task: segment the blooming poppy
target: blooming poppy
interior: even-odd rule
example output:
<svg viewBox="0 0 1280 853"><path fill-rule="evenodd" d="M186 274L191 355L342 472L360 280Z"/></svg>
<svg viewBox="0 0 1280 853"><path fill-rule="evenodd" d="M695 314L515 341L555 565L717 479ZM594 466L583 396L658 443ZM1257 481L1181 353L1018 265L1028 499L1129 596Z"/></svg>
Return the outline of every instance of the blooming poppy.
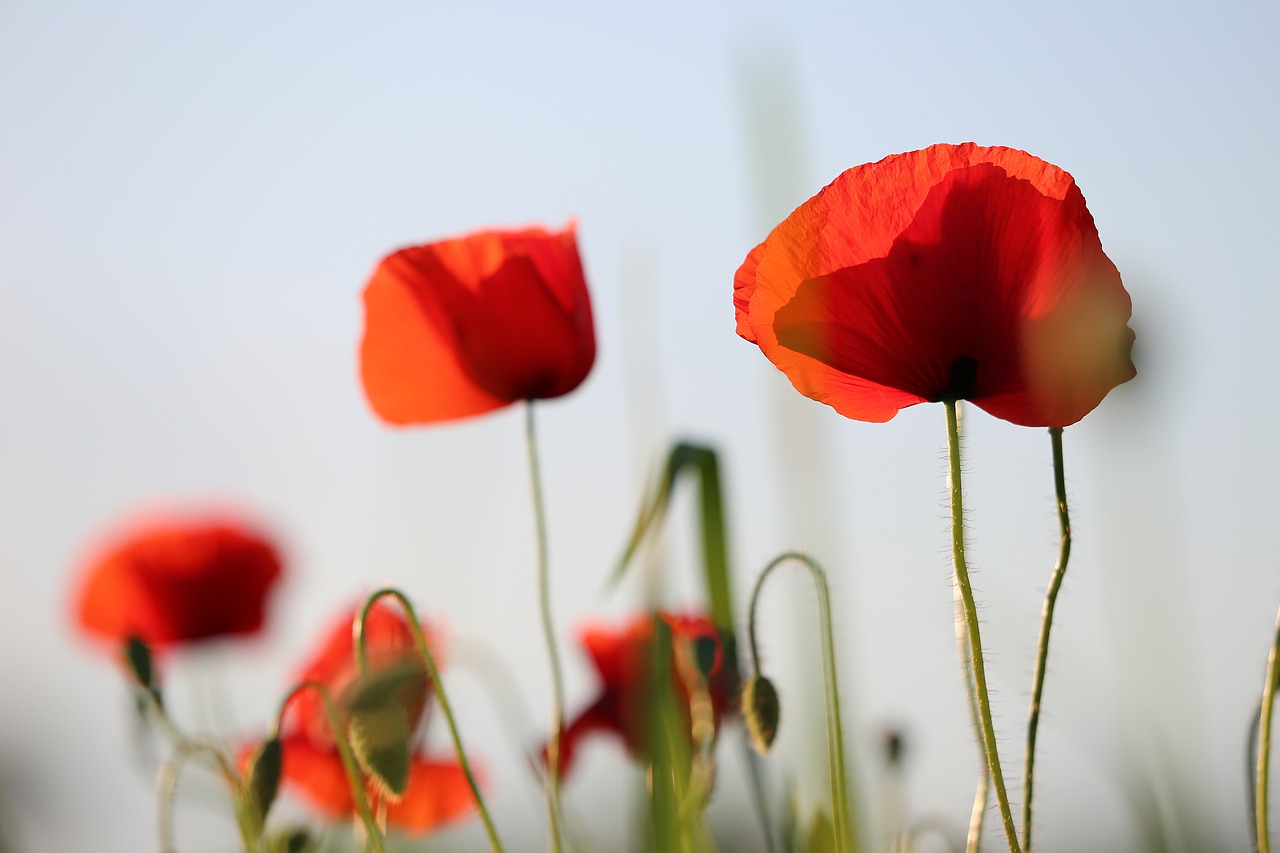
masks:
<svg viewBox="0 0 1280 853"><path fill-rule="evenodd" d="M355 802L324 706L316 690L304 690L295 696L287 710L282 738L282 781L323 814L338 821L356 815ZM476 803L463 769L455 761L428 756L416 747L412 751L407 784L402 798L385 798L388 824L408 833L423 833L471 813ZM323 683L333 699L343 725L347 724L347 704L358 682L352 630L355 610L343 614L326 634L316 652L301 669L297 680ZM420 663L408 624L396 609L379 601L370 611L364 630L368 672L373 675L386 668ZM430 683L424 667L418 674L402 683L392 698L402 706L411 731L417 728L430 698ZM375 804L383 794L374 783L367 782L367 794Z"/></svg>
<svg viewBox="0 0 1280 853"><path fill-rule="evenodd" d="M223 518L156 517L135 525L117 535L87 564L77 598L77 622L89 633L120 643L135 637L153 646L164 646L222 636L257 633L263 625L266 597L282 572L281 559L275 546L261 533L241 523Z"/></svg>
<svg viewBox="0 0 1280 853"><path fill-rule="evenodd" d="M1133 378L1131 303L1115 267L1106 256L1080 190L1066 171L1019 150L967 144L937 145L849 169L796 210L751 251L735 276L734 297L738 334L757 345L800 392L854 419L881 423L914 403L966 399L997 417L1025 426L1067 426L1089 413L1114 386Z"/></svg>
<svg viewBox="0 0 1280 853"><path fill-rule="evenodd" d="M388 423L401 425L449 420L481 414L521 400L558 397L577 388L594 363L595 343L590 302L573 224L560 233L533 227L514 231L489 230L396 251L379 262L364 292L366 320L361 350L361 373L367 398L375 412Z"/></svg>
<svg viewBox="0 0 1280 853"><path fill-rule="evenodd" d="M580 633L580 641L590 658L601 683L601 693L587 708L565 727L560 744L559 766L562 774L568 773L582 739L595 732L611 733L621 739L633 757L645 756L650 727L649 712L653 704L652 680L655 614L643 614L626 623L621 629L603 625L590 625ZM707 685L717 727L728 709L733 692L731 667L725 660L717 629L708 618L691 615L674 615L660 612L655 615L670 628L673 660L669 663L678 705L688 719L692 684L688 680L688 665L679 664L676 656L685 655L686 659L697 654L695 644L705 642L714 652L714 658L705 662Z"/></svg>

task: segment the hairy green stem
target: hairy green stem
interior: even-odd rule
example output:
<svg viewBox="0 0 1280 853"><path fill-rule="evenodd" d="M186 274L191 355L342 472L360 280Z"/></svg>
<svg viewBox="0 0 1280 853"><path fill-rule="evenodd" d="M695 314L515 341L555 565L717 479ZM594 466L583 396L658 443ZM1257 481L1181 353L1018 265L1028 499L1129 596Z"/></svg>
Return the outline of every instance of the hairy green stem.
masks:
<svg viewBox="0 0 1280 853"><path fill-rule="evenodd" d="M788 561L797 561L807 568L814 583L818 601L819 628L822 639L822 654L824 677L825 716L828 751L829 776L837 853L844 853L856 848L850 815L841 716L839 701L829 594L825 573L817 562L809 556L796 552L787 552L777 557L764 568L756 582L749 606L748 636L753 670L758 673L760 669L757 639L757 608L764 582L774 569Z"/></svg>
<svg viewBox="0 0 1280 853"><path fill-rule="evenodd" d="M414 640L416 649L424 664L447 725L455 752L473 795L492 848L497 853L502 853L503 847L462 743L455 716L446 693L433 655L426 640L425 634L411 604L401 592L393 588L381 588L370 595L353 626L353 636L359 670L362 675L367 671L367 652L364 640L364 632L367 619L374 604L381 598L390 597L398 601L408 621Z"/></svg>
<svg viewBox="0 0 1280 853"><path fill-rule="evenodd" d="M280 703L273 737L279 737L284 715L288 706L294 697L307 690L314 690L319 696L345 772L357 812L366 832L368 841L376 853L385 853L385 843L383 835L376 822L368 799L363 778L345 730L328 689L323 683L313 680L307 680L295 685Z"/></svg>
<svg viewBox="0 0 1280 853"><path fill-rule="evenodd" d="M1032 813L1036 743L1049 648L1050 634L1056 601L1066 570L1071 551L1072 539L1066 492L1061 427L1049 427L1052 448L1056 502L1060 533L1059 552L1046 593L1043 606L1028 718L1027 737L1024 764L1023 797L1023 848L1032 851Z"/></svg>
<svg viewBox="0 0 1280 853"><path fill-rule="evenodd" d="M965 557L964 516L961 476L960 441L957 413L957 400L944 400L948 434L949 462L949 488L951 500L953 540L953 557L956 579L962 598L981 725L982 744L990 776L996 792L1007 842L1012 853L1022 853L1013 819L999 758L990 705L977 610L973 595Z"/></svg>
<svg viewBox="0 0 1280 853"><path fill-rule="evenodd" d="M1257 831L1257 848L1260 853L1270 853L1268 798L1272 719L1275 695L1280 678L1280 614L1278 614L1275 638L1269 655L1259 720L1259 728L1255 793L1255 816Z"/></svg>

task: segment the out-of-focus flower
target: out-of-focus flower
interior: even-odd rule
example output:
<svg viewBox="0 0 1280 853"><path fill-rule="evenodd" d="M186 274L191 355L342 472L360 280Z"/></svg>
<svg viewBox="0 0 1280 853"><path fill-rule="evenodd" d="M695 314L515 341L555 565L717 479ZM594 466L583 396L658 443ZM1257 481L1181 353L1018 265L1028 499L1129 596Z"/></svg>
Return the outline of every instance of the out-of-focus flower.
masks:
<svg viewBox="0 0 1280 853"><path fill-rule="evenodd" d="M242 523L227 518L153 517L116 535L88 563L80 582L76 603L76 618L85 632L120 643L132 638L159 647L223 636L257 633L263 625L266 598L283 571L279 552L266 536Z"/></svg>
<svg viewBox="0 0 1280 853"><path fill-rule="evenodd" d="M970 144L938 145L850 169L797 209L748 255L735 276L734 299L739 335L757 344L800 392L856 420L886 422L902 408L921 402L966 399L997 417L1026 426L1067 426L1091 411L1113 387L1133 377L1131 303L1115 267L1105 254L1082 194L1068 172L1019 150Z"/></svg>
<svg viewBox="0 0 1280 853"><path fill-rule="evenodd" d="M336 820L348 819L357 812L336 742L320 696L313 689L298 693L289 706L281 739L283 747L283 782L323 815ZM388 825L409 833L423 833L468 815L476 805L464 771L455 761L428 757L416 746L412 752L407 786L401 799L386 798ZM393 696L403 709L411 731L417 728L430 699L430 682L416 652L410 628L396 609L380 602L371 609L364 630L369 676L393 667L418 666L418 674L402 681ZM316 681L328 688L344 726L349 722L347 705L359 682L353 642L354 609L342 615L325 635L315 653L299 671L298 681ZM373 782L367 782L367 793L374 804L385 795ZM438 643L429 637L434 653Z"/></svg>
<svg viewBox="0 0 1280 853"><path fill-rule="evenodd" d="M728 709L733 689L729 664L725 661L717 629L710 620L701 616L661 613L636 616L620 628L603 625L590 625L581 630L580 639L596 670L602 687L598 698L565 727L561 742L559 763L562 775L568 772L583 738L594 732L605 732L620 737L633 757L645 756L651 728L650 712L655 708L653 644L655 639L655 614L671 631L672 658L669 664L677 707L689 722L691 682L705 666L705 683L717 727ZM700 664L695 658L709 650L714 653Z"/></svg>
<svg viewBox="0 0 1280 853"><path fill-rule="evenodd" d="M558 397L576 389L591 369L596 351L591 307L573 225L558 233L536 228L512 231L489 230L396 251L381 261L364 291L365 332L361 348L361 374L369 404L384 421L399 425L443 421L476 415L524 400Z"/></svg>

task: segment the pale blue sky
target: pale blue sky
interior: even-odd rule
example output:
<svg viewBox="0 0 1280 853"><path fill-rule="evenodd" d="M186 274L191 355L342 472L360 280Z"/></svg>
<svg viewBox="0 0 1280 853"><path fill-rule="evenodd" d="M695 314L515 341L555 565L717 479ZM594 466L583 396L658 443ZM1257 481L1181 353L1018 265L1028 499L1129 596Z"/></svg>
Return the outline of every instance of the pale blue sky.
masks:
<svg viewBox="0 0 1280 853"><path fill-rule="evenodd" d="M485 226L576 219L596 307L600 360L582 389L541 411L558 615L567 649L576 623L638 602L638 585L608 598L600 591L637 503L645 463L672 434L715 442L725 454L740 590L775 552L808 543L832 564L852 739L864 752L886 722L912 733L910 795L916 812L964 817L975 767L951 638L941 409L917 406L888 425L853 424L791 392L757 350L733 334L731 276L745 254L788 211L850 165L945 140L1019 146L1073 172L1134 300L1139 375L1065 436L1077 539L1047 691L1039 797L1044 852L1128 848L1137 824L1117 791L1123 743L1171 762L1160 771L1199 797L1217 838L1244 847L1242 740L1280 599L1275 543L1280 302L1274 261L1280 189L1280 11L1270 3L882 4L649 3L628 11L596 3L9 2L0 9L0 572L5 580L0 752L6 800L0 826L17 849L133 851L153 845L152 793L128 760L126 698L108 662L68 631L68 580L91 538L140 504L237 502L275 525L293 560L271 630L247 658L200 656L180 681L230 683L240 732L260 727L316 630L363 591L384 580L403 585L431 617L503 651L538 714L549 696L533 601L533 548L517 412L448 427L392 432L368 413L355 376L361 288L376 259L394 247ZM1056 548L1047 437L974 413L968 445L974 542L1007 765L1017 767L1039 599ZM539 808L476 679L457 674L470 740L493 768L500 820L521 850L540 849ZM624 760L604 745L589 753L568 794L600 846L618 835ZM770 611L776 661L803 654L809 600L799 584ZM815 798L813 744L792 727L771 767L780 778L792 760ZM683 523L672 538L677 602L693 595ZM571 705L587 701L594 688L583 658L569 648ZM741 809L742 784L728 775L712 818L724 824ZM214 820L215 835L183 850L223 850L232 829ZM467 850L482 838L474 825L452 837ZM803 694L805 666L778 678Z"/></svg>

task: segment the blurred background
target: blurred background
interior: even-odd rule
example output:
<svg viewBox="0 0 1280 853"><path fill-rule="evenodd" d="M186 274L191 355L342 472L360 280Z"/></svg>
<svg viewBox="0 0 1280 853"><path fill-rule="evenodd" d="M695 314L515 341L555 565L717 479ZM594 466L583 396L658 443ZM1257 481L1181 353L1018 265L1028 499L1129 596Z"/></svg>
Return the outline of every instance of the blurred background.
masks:
<svg viewBox="0 0 1280 853"><path fill-rule="evenodd" d="M577 221L596 312L599 361L577 393L539 407L556 609L573 711L593 699L595 680L573 637L585 619L628 615L644 601L639 577L606 591L644 488L673 437L713 444L723 455L739 605L757 571L780 550L807 546L830 570L849 738L866 811L877 813L885 731L906 736L906 796L912 816L964 824L978 767L953 639L943 409L919 405L884 426L850 422L798 394L735 329L730 290L736 266L773 225L847 167L944 140L1021 147L1072 172L1133 298L1139 375L1064 436L1076 547L1058 609L1037 764L1037 832L1040 851L1239 850L1247 846L1245 742L1280 599L1275 542L1280 291L1274 262L1280 189L1280 9L1273 3L868 3L654 2L626 9L595 3L96 2L9 0L0 5L0 753L0 849L130 851L155 848L153 779L135 749L131 702L110 656L73 629L73 583L86 556L120 519L146 507L236 507L277 534L289 561L262 637L181 655L169 679L176 714L234 739L259 734L320 630L376 584L400 585L459 650L448 680L469 746L488 768L499 825L515 851L544 849L541 800L517 750L539 742L551 695L535 600L533 529L519 409L442 427L390 430L369 412L356 377L362 288L377 259L393 248L487 226ZM971 411L966 423L971 549L1007 775L1017 778L1039 612L1058 542L1048 436ZM800 573L777 582L762 612L763 644L785 708L781 740L764 765L774 794L791 784L802 818L823 806L826 789L812 595ZM598 850L627 850L640 775L613 741L587 745L565 795L579 835ZM183 851L231 850L236 832L215 786L191 772L177 820ZM709 817L728 851L758 849L733 729ZM681 493L663 550L666 600L677 609L700 605L691 500ZM484 835L476 821L428 839L433 850L482 849ZM491 656L499 655L526 708L495 705Z"/></svg>

